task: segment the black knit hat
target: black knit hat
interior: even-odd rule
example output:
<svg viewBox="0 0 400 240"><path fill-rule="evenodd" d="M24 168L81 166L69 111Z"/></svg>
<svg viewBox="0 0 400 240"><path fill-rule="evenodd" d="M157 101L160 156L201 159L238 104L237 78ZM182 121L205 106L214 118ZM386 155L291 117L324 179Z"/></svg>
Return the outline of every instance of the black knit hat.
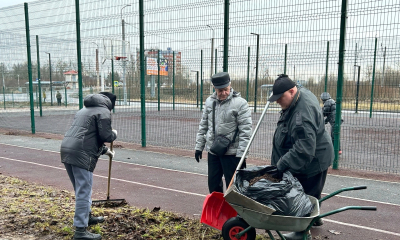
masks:
<svg viewBox="0 0 400 240"><path fill-rule="evenodd" d="M114 109L116 100L117 98L117 96L110 92L100 92L100 94L107 96L110 100L112 104L112 108L110 109Z"/></svg>
<svg viewBox="0 0 400 240"><path fill-rule="evenodd" d="M228 73L226 72L219 72L221 73L214 74L212 77L212 82L213 86L217 89L225 88L225 87L229 86L230 82L230 77Z"/></svg>
<svg viewBox="0 0 400 240"><path fill-rule="evenodd" d="M274 84L273 87L273 95L269 98L268 102L273 102L279 99L284 93L285 92L292 88L296 86L295 82L291 80L288 76L289 75L282 74L281 73L277 79L276 79Z"/></svg>

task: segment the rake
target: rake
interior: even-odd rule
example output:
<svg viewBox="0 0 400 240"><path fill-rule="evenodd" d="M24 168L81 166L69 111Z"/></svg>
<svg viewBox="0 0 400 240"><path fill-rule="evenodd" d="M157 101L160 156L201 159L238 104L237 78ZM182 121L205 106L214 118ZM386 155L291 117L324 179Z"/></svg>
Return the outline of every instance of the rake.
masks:
<svg viewBox="0 0 400 240"><path fill-rule="evenodd" d="M126 205L127 203L125 199L110 199L110 186L111 174L112 160L112 156L109 156L109 163L108 180L107 195L107 199L105 200L96 200L92 201L92 206L101 207L117 207ZM110 146L110 150L113 151L113 142L111 142Z"/></svg>

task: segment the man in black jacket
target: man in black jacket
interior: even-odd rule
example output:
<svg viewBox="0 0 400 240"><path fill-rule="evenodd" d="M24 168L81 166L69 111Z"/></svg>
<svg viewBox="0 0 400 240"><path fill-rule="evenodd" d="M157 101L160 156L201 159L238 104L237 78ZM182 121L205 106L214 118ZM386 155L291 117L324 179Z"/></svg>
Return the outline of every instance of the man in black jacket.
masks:
<svg viewBox="0 0 400 240"><path fill-rule="evenodd" d="M99 94L91 94L84 98L84 108L78 111L69 130L66 133L61 145L61 162L64 163L66 170L74 188L76 204L75 206L74 225L76 229L74 236L74 240L97 240L101 239L101 235L88 232L86 228L90 225L105 221L103 217L93 217L91 214L91 202L93 173L100 155L105 154L111 157L114 157L114 151L110 151L104 144L106 142L111 142L115 140L117 136L117 131L112 129L111 124L111 110L115 107L116 96L108 92L102 92Z"/></svg>
<svg viewBox="0 0 400 240"><path fill-rule="evenodd" d="M305 193L319 199L326 180L327 172L334 159L333 148L330 136L325 129L324 118L318 101L314 94L304 88L297 88L296 84L286 75L282 74L275 82L273 86L273 96L269 99L270 103L275 101L282 107L281 115L278 121L273 141L273 146L271 160L271 164L277 166L278 171L282 173L289 170L299 181L302 185ZM302 233L284 234L287 240L302 239ZM319 221L316 225L322 225L323 221Z"/></svg>
<svg viewBox="0 0 400 240"><path fill-rule="evenodd" d="M334 143L334 129L335 125L336 109L336 102L333 100L328 92L323 92L320 97L323 102L324 105L322 109L324 117L326 117L325 120L325 124L329 123L331 127L331 135L332 143ZM343 154L342 153L340 146L340 140L339 142L339 154ZM341 122L343 123L343 118Z"/></svg>

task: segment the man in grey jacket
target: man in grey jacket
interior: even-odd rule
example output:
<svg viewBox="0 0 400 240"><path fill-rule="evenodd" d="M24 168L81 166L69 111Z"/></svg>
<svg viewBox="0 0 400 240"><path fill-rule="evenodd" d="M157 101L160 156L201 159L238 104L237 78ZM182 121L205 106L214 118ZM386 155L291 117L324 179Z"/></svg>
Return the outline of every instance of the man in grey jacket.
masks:
<svg viewBox="0 0 400 240"><path fill-rule="evenodd" d="M252 128L252 124L251 113L249 109L247 101L240 96L240 93L235 92L231 86L229 74L225 72L221 72L212 76L212 81L215 91L211 96L206 99L205 106L203 112L202 118L199 125L199 130L196 137L195 156L196 161L199 162L202 157L202 152L205 148L208 153L208 182L209 192L223 192L223 187L222 176L225 177L226 186L228 186L233 176L239 162L250 139ZM209 150L217 135L222 135L228 138L232 142L224 156L219 157ZM215 109L215 121L213 125L213 105ZM242 166L245 167L245 162Z"/></svg>
<svg viewBox="0 0 400 240"><path fill-rule="evenodd" d="M305 193L320 199L325 182L329 166L333 163L334 155L333 148L330 136L325 129L324 118L318 101L314 94L305 88L297 88L296 84L286 75L282 74L276 80L273 86L273 94L268 101L272 102L276 101L282 108L273 139L273 146L271 160L271 164L277 166L278 171L282 173L289 170L299 181L302 185ZM291 233L283 235L289 240L302 239L302 233ZM322 225L323 221L319 221L316 225Z"/></svg>
<svg viewBox="0 0 400 240"><path fill-rule="evenodd" d="M65 135L61 145L61 161L65 166L75 192L75 206L74 225L76 229L74 236L74 240L97 240L101 239L101 235L88 232L86 228L90 225L105 221L103 217L95 217L91 215L91 199L92 191L93 173L100 155L105 154L112 157L114 156L114 151L110 151L104 144L106 142L111 142L115 140L117 136L117 131L112 129L111 124L111 111L114 107L116 99L114 94L107 92L102 92L99 94L91 94L85 97L84 102L85 107L77 112L70 128Z"/></svg>

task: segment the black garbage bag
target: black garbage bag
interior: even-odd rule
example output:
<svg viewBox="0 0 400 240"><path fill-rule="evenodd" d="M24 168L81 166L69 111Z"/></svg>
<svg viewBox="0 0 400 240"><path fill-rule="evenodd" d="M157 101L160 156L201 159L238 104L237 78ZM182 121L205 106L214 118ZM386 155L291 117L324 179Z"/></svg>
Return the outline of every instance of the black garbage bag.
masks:
<svg viewBox="0 0 400 240"><path fill-rule="evenodd" d="M268 174L274 178L279 178L277 170L275 166L256 166L250 168L239 170L236 174L234 183L239 193L240 193L258 202L276 210L272 215L278 215L302 217L309 216L313 210L313 205L308 197L304 192L303 188L299 181L288 171L284 172L282 178L277 181L273 181L265 179L261 179L250 186L250 181L255 178Z"/></svg>

